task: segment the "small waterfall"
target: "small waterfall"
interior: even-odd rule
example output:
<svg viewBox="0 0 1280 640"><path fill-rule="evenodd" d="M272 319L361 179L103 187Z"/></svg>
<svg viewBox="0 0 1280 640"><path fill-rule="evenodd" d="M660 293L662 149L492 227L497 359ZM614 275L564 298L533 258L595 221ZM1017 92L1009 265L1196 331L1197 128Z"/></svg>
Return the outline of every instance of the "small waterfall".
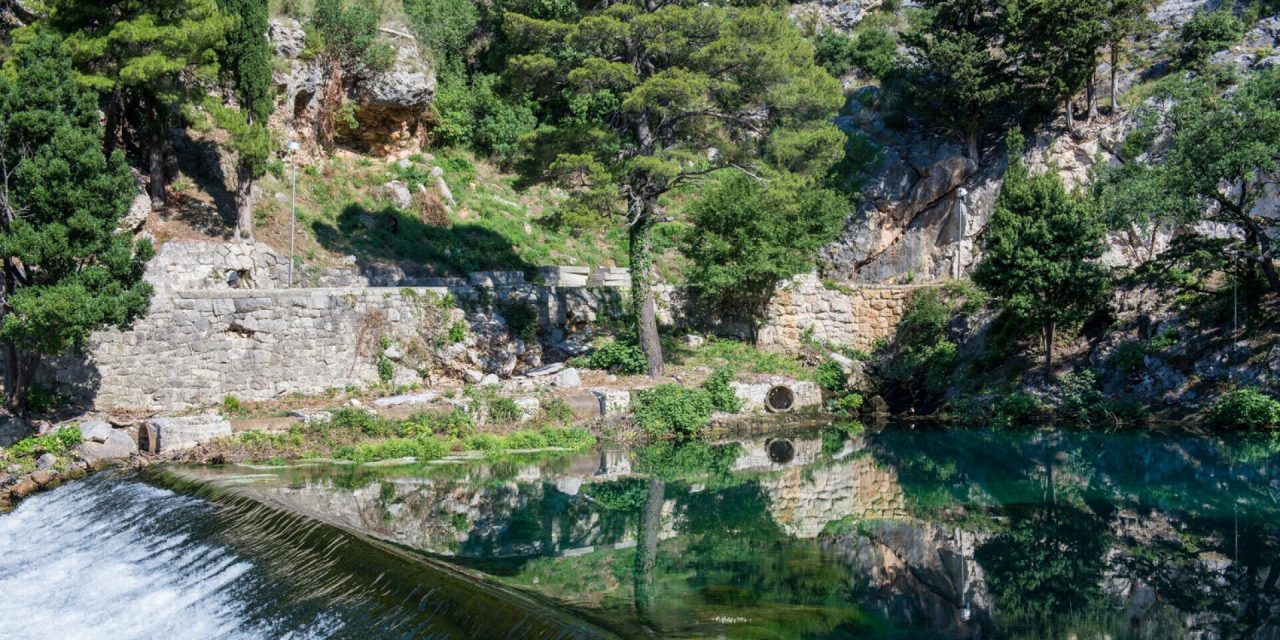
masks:
<svg viewBox="0 0 1280 640"><path fill-rule="evenodd" d="M225 493L212 501L173 492L126 474L100 474L24 501L14 512L0 518L0 639L78 639L407 638L594 638L606 634L510 593L483 584L410 553L304 517Z"/></svg>

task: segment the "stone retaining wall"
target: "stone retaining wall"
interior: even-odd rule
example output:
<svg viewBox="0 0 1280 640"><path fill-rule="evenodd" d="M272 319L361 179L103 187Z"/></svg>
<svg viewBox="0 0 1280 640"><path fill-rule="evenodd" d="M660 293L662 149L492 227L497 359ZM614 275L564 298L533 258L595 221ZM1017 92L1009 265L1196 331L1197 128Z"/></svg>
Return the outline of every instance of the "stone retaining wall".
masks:
<svg viewBox="0 0 1280 640"><path fill-rule="evenodd" d="M489 274L479 279L494 286L455 283L446 287L383 287L351 286L281 289L288 263L263 244L170 243L162 247L147 276L157 287L150 313L125 332L110 330L94 334L84 355L47 362L41 374L61 392L105 410L132 409L171 411L218 404L227 395L255 401L380 381L378 362L384 356L393 361L393 383L432 383L432 378L412 356L415 338L433 332L433 345L454 323L465 323L466 340L442 346L438 360L444 375L476 381L488 373L505 378L541 364L586 351L600 321L621 315L628 289L608 286L546 286ZM814 276L804 276L782 288L759 335L761 345L791 350L808 338L867 350L876 339L890 336L913 287L828 288ZM660 319L665 325L704 326L708 321L681 288L656 287ZM511 334L506 317L513 303L532 306L540 340L528 342ZM423 324L422 301L450 296L454 303L440 306ZM324 276L338 282L360 282L355 272L333 269Z"/></svg>
<svg viewBox="0 0 1280 640"><path fill-rule="evenodd" d="M767 314L769 321L759 332L758 340L761 345L783 348L796 348L807 339L869 351L877 340L890 338L905 311L913 290L931 285L900 285L892 286L858 285L854 287L843 285L825 285L814 273L797 278L779 291L770 305Z"/></svg>

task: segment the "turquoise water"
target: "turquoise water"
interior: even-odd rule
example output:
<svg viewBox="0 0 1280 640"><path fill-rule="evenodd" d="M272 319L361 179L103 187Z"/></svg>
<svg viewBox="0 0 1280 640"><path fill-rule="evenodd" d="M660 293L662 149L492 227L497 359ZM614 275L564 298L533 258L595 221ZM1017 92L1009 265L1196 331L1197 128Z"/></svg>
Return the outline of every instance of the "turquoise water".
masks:
<svg viewBox="0 0 1280 640"><path fill-rule="evenodd" d="M213 545L238 572L201 601L226 614L226 637L383 637L388 630L419 629L396 637L1009 638L1280 638L1280 457L1263 445L1182 435L1043 432L948 431L900 426L853 436L839 429L815 429L708 444L600 450L578 455L447 460L429 464L175 467L147 477L100 480L99 490L127 487L169 495L204 520L192 543ZM10 518L78 491L73 486L34 498L0 521L0 543ZM214 585L224 570L188 579L195 585ZM0 588L5 579L13 560L0 559ZM3 619L22 612L0 610L0 636L6 637ZM57 606L76 607L74 588ZM281 554L304 559L281 564Z"/></svg>

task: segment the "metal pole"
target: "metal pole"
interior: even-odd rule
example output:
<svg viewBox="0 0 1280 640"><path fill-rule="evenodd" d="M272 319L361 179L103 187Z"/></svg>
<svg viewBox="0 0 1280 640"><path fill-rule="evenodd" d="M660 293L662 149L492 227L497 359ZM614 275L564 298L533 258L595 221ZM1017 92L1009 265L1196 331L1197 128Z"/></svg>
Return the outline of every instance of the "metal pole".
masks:
<svg viewBox="0 0 1280 640"><path fill-rule="evenodd" d="M290 234L290 258L288 274L288 288L293 288L295 262L296 222L296 151L298 146L296 142L290 142L289 147L291 166L291 211Z"/></svg>

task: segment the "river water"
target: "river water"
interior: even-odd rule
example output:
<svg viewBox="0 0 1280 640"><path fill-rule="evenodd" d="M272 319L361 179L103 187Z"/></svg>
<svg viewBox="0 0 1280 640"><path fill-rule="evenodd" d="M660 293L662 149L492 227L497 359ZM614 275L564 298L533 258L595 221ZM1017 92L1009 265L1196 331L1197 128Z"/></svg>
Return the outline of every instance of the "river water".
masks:
<svg viewBox="0 0 1280 640"><path fill-rule="evenodd" d="M1264 444L1181 435L918 430L903 426L862 434L836 428L797 431L716 443L438 461L430 464L169 467L143 475L103 474L30 498L0 522L0 638L1007 638L1280 638L1280 455Z"/></svg>

